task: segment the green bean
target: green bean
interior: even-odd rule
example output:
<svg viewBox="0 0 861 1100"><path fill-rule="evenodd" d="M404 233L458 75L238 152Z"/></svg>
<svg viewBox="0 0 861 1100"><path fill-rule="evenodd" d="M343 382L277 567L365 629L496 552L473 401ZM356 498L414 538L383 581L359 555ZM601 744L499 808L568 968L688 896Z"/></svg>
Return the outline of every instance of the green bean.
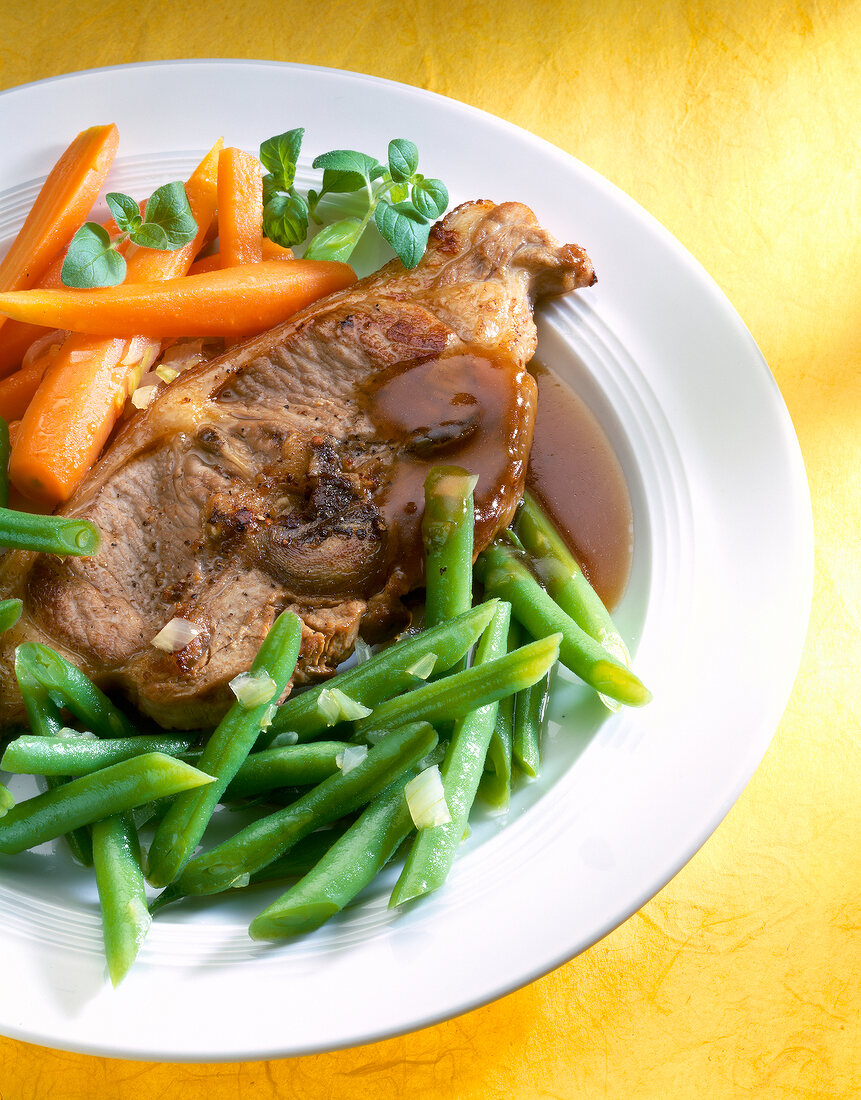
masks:
<svg viewBox="0 0 861 1100"><path fill-rule="evenodd" d="M8 468L11 449L10 444L8 424L5 419L0 418L0 508L7 508L9 501L9 485Z"/></svg>
<svg viewBox="0 0 861 1100"><path fill-rule="evenodd" d="M351 819L339 820L334 826L318 830L304 837L280 858L273 861L251 875L249 885L253 886L293 877L300 877L308 873L352 824Z"/></svg>
<svg viewBox="0 0 861 1100"><path fill-rule="evenodd" d="M472 575L474 518L473 493L477 478L458 466L438 466L430 470L425 481L425 503L422 530L425 558L426 599L425 608L425 622L429 628L444 623L472 606ZM463 662L459 662L457 668L463 667Z"/></svg>
<svg viewBox="0 0 861 1100"><path fill-rule="evenodd" d="M590 636L628 668L631 664L629 651L609 612L583 572L581 567L536 500L527 491L516 515L514 527L517 538L530 556L533 570L556 603ZM610 710L617 711L622 704L601 693L601 699Z"/></svg>
<svg viewBox="0 0 861 1100"><path fill-rule="evenodd" d="M651 694L630 670L587 634L558 606L518 558L516 551L498 540L479 555L475 573L484 584L487 592L511 602L514 616L533 635L540 638L551 632L559 632L562 636L559 655L562 663L583 680L601 693L628 705L640 706L649 702Z"/></svg>
<svg viewBox="0 0 861 1100"><path fill-rule="evenodd" d="M49 647L38 643L27 642L18 646L16 652L16 668L21 667L48 692L52 699L57 700L97 736L109 738L137 736L138 732L133 723L121 713L101 690L95 686L83 672Z"/></svg>
<svg viewBox="0 0 861 1100"><path fill-rule="evenodd" d="M26 734L9 743L0 762L0 768L12 773L45 776L82 776L115 763L151 752L159 752L172 756L187 753L195 738L179 734L154 736L142 735L131 738L97 740L82 736L35 736Z"/></svg>
<svg viewBox="0 0 861 1100"><path fill-rule="evenodd" d="M19 659L19 655L16 649L14 668L32 733L39 736L56 736L63 727L62 717L59 708L48 695L46 689L32 677L26 666ZM74 858L84 866L92 866L93 860L90 831L85 827L68 831L64 838ZM64 785L69 778L53 776L46 779L48 790L54 790Z"/></svg>
<svg viewBox="0 0 861 1100"><path fill-rule="evenodd" d="M202 837L218 802L257 740L267 711L271 703L279 698L294 672L301 642L302 624L295 614L286 610L275 620L252 663L251 676L268 674L272 683L272 693L258 705L248 707L238 698L207 742L199 762L200 769L216 778L205 790L189 791L177 798L158 827L149 850L147 875L152 885L165 886L177 877Z"/></svg>
<svg viewBox="0 0 861 1100"><path fill-rule="evenodd" d="M19 621L22 611L22 601L19 599L7 599L0 602L0 632L5 631L13 626Z"/></svg>
<svg viewBox="0 0 861 1100"><path fill-rule="evenodd" d="M454 861L458 847L466 831L469 814L477 792L497 716L498 702L492 702L460 718L456 723L440 770L446 802L450 816L449 822L432 827L419 829L410 849L405 865L391 895L390 906L396 906L439 888L444 882ZM506 653L511 605L501 600L490 624L478 644L474 668Z"/></svg>
<svg viewBox="0 0 861 1100"><path fill-rule="evenodd" d="M471 711L514 693L541 678L558 658L560 635L556 634L522 647L511 653L426 685L381 704L368 716L356 723L354 739L375 740L391 727L408 722L424 720L435 724L459 719Z"/></svg>
<svg viewBox="0 0 861 1100"><path fill-rule="evenodd" d="M252 874L284 854L301 838L373 799L436 745L437 733L426 723L416 723L393 731L369 751L365 759L349 772L331 776L294 803L251 824L217 847L191 860L176 884L178 891L185 894L210 894L226 889L245 873Z"/></svg>
<svg viewBox="0 0 861 1100"><path fill-rule="evenodd" d="M98 551L101 541L100 531L90 521L51 515L42 515L17 511L2 507L0 511L0 546L20 550L54 554L64 556L91 556Z"/></svg>
<svg viewBox="0 0 861 1100"><path fill-rule="evenodd" d="M338 687L351 698L364 705L372 707L392 696L412 688L421 682L411 670L418 662L432 654L436 657L433 670L436 674L450 669L465 655L481 634L492 617L494 605L489 601L460 614L449 622L397 642L360 665L341 673L333 679L290 698L279 708L268 731L261 735L258 746L266 746L282 731L293 731L301 742L325 732L328 722L317 706L320 693L327 688Z"/></svg>
<svg viewBox="0 0 861 1100"><path fill-rule="evenodd" d="M105 952L112 984L116 987L131 967L147 934L151 921L148 909L137 834L130 812L114 815L93 824L94 867L101 908Z"/></svg>
<svg viewBox="0 0 861 1100"><path fill-rule="evenodd" d="M258 915L248 929L253 940L275 940L314 930L347 905L382 870L414 826L404 794L404 785L417 773L411 768L368 806L357 820L304 877Z"/></svg>
<svg viewBox="0 0 861 1100"><path fill-rule="evenodd" d="M590 636L615 656L628 652L625 644L604 604L584 574L581 567L534 497L526 491L514 521L514 531L531 558L538 577L548 592L564 611Z"/></svg>
<svg viewBox="0 0 861 1100"><path fill-rule="evenodd" d="M4 817L7 812L14 807L15 803L14 797L5 785L0 782L0 818Z"/></svg>
<svg viewBox="0 0 861 1100"><path fill-rule="evenodd" d="M71 781L63 786L18 803L0 823L0 853L13 854L31 848L77 828L150 801L213 782L211 777L183 762L162 754L152 753L107 768Z"/></svg>
<svg viewBox="0 0 861 1100"><path fill-rule="evenodd" d="M540 769L540 746L542 725L550 690L550 673L535 684L517 694L515 701L512 755L520 770L530 777L537 777Z"/></svg>
<svg viewBox="0 0 861 1100"><path fill-rule="evenodd" d="M508 807L510 799L512 748L514 724L515 695L509 695L499 701L497 715L485 763L485 770L479 785L479 795L486 804L497 810L502 810ZM510 653L520 645L520 632L517 622L512 619L509 626L507 648Z"/></svg>
<svg viewBox="0 0 861 1100"><path fill-rule="evenodd" d="M223 800L233 800L251 797L281 787L315 785L339 771L338 758L346 749L354 747L345 742L316 742L308 745L285 746L253 753L247 757L224 793Z"/></svg>

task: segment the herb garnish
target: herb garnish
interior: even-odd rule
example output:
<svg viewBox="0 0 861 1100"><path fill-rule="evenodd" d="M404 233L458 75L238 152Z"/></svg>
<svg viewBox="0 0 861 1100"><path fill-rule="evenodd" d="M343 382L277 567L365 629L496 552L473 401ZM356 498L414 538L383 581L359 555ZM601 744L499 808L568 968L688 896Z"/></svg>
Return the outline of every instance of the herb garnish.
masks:
<svg viewBox="0 0 861 1100"><path fill-rule="evenodd" d="M418 174L418 150L413 142L401 138L389 142L386 165L366 154L352 150L335 150L316 157L312 168L324 170L320 190L309 190L306 199L294 187L296 166L305 130L298 128L272 138L260 145L260 159L268 173L264 178L264 234L284 248L304 243L310 221L321 227L313 235L303 255L310 259L347 261L373 218L376 228L408 269L416 266L425 250L431 223L445 212L449 199L444 182ZM346 216L323 226L318 205L327 195L358 195L359 207Z"/></svg>
<svg viewBox="0 0 861 1100"><path fill-rule="evenodd" d="M61 270L61 280L64 285L76 288L93 288L119 285L126 276L126 263L117 246L127 238L139 246L158 250L173 251L192 241L197 231L197 225L192 214L183 183L178 181L159 187L147 201L143 217L138 203L125 193L113 192L106 194L106 201L120 232L113 238L103 226L92 222L85 223L73 236Z"/></svg>

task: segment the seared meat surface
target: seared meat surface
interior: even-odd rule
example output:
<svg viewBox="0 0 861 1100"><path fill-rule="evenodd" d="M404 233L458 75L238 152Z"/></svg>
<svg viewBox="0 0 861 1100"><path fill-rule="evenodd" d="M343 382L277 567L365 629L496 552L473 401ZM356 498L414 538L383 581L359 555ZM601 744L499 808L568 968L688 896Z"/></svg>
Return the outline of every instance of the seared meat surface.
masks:
<svg viewBox="0 0 861 1100"><path fill-rule="evenodd" d="M0 721L9 722L22 713L12 670L14 646L24 640L43 640L80 666L103 687L117 688L163 725L191 728L216 722L232 699L226 684L248 666L274 618L284 607L296 611L305 625L296 682L327 675L351 652L358 632L373 638L403 622L402 596L422 583L421 521L423 481L429 467L440 462L461 464L480 476L476 492L476 552L509 522L521 493L534 423L535 386L525 368L535 349L534 302L594 282L592 266L581 248L555 242L522 204L479 202L462 205L434 227L425 257L413 272L394 261L376 273L161 388L148 408L131 419L63 513L92 519L104 535L100 553L87 560L12 552L0 565L0 592L24 599L22 621L1 640ZM153 648L152 637L175 615L201 627L198 638L174 654Z"/></svg>

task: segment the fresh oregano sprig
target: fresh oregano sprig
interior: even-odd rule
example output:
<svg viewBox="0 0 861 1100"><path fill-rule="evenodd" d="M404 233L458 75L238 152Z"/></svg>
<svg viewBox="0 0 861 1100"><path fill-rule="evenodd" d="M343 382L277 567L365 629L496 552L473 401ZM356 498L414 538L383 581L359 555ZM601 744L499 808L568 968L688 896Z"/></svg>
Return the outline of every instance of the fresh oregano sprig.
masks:
<svg viewBox="0 0 861 1100"><path fill-rule="evenodd" d="M313 162L313 168L324 170L319 190L309 190L305 200L293 184L304 131L300 127L262 143L259 157L269 173L264 177L264 235L285 248L305 242L310 222L321 226L312 236L304 254L309 259L347 261L372 221L406 267L414 268L425 251L431 223L443 214L450 200L443 181L426 178L418 172L418 150L414 143L403 138L390 141L385 165L365 153L342 149L320 155ZM323 226L318 215L320 202L325 196L359 195L349 215Z"/></svg>
<svg viewBox="0 0 861 1100"><path fill-rule="evenodd" d="M117 192L107 193L106 201L120 232L113 238L101 224L86 222L72 238L61 271L61 280L64 285L76 288L92 288L119 285L126 276L126 261L117 248L126 238L138 246L172 252L193 240L198 228L191 211L183 183L178 181L163 185L154 191L145 206L145 216L133 197Z"/></svg>

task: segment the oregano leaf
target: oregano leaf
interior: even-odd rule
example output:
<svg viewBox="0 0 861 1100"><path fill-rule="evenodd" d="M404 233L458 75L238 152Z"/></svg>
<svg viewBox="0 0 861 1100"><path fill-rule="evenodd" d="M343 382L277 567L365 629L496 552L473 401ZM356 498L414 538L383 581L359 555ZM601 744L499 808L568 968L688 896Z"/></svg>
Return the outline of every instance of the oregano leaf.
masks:
<svg viewBox="0 0 861 1100"><path fill-rule="evenodd" d="M164 250L176 250L194 239L198 227L192 214L183 183L176 181L164 185L155 190L146 204L144 226L159 225L165 234L166 244L159 246ZM153 244L146 247L160 247Z"/></svg>
<svg viewBox="0 0 861 1100"><path fill-rule="evenodd" d="M109 233L100 224L87 222L77 231L70 243L61 271L61 281L65 286L84 289L117 285L123 282L126 271L125 259L114 249Z"/></svg>
<svg viewBox="0 0 861 1100"><path fill-rule="evenodd" d="M405 267L409 269L416 267L424 252L427 244L430 227L430 223L410 205L405 203L392 204L383 199L379 203L375 212L375 221L381 235L391 246Z"/></svg>
<svg viewBox="0 0 861 1100"><path fill-rule="evenodd" d="M104 197L119 230L124 233L130 232L138 228L143 223L138 203L131 197L123 193L111 192Z"/></svg>
<svg viewBox="0 0 861 1100"><path fill-rule="evenodd" d="M449 203L449 197L446 185L439 179L422 179L414 182L411 196L414 207L424 216L430 220L435 220L443 215Z"/></svg>
<svg viewBox="0 0 861 1100"><path fill-rule="evenodd" d="M308 231L308 209L305 201L298 193L293 192L289 194L276 193L264 207L263 222L263 230L266 237L282 247L291 247L304 241Z"/></svg>
<svg viewBox="0 0 861 1100"><path fill-rule="evenodd" d="M313 169L324 169L323 191L340 193L354 191L368 185L385 170L375 159L365 154L351 150L335 150L318 156L313 162ZM330 176L327 182L327 172ZM337 176L330 173L338 173Z"/></svg>
<svg viewBox="0 0 861 1100"><path fill-rule="evenodd" d="M135 230L129 230L129 237L133 243L139 246L159 250L171 250L166 231L158 223L145 222Z"/></svg>
<svg viewBox="0 0 861 1100"><path fill-rule="evenodd" d="M278 190L288 191L292 188L305 128L296 128L268 139L261 144L259 158L262 164L273 177Z"/></svg>
<svg viewBox="0 0 861 1100"><path fill-rule="evenodd" d="M399 138L391 140L388 146L388 166L392 180L399 182L409 180L418 167L418 150L414 142Z"/></svg>

